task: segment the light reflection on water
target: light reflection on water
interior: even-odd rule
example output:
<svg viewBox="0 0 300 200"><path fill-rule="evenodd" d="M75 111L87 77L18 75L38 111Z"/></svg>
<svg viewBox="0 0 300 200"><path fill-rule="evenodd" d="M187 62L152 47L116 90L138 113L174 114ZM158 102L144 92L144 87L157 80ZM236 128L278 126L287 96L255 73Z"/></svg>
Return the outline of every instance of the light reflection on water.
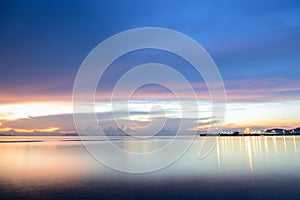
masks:
<svg viewBox="0 0 300 200"><path fill-rule="evenodd" d="M259 137L225 137L219 138L219 141L216 146L216 154L218 166L221 170L225 168L234 169L239 166L236 172L254 172L261 173L272 172L275 170L284 172L287 170L292 170L289 172L297 173L297 169L300 165L299 158L300 154L297 150L297 145L300 146L300 141L298 136L281 136L263 137L257 136Z"/></svg>
<svg viewBox="0 0 300 200"><path fill-rule="evenodd" d="M199 137L195 140L190 149L184 154L182 158L167 168L154 173L139 175L139 176L121 173L110 169L99 163L90 156L77 137L0 137L0 186L7 185L17 188L22 188L30 186L40 186L59 185L62 187L75 184L80 185L86 184L91 179L99 180L106 183L113 182L146 182L150 180L161 181L171 177L177 181L189 178L215 177L219 178L246 177L253 175L264 176L271 175L275 175L300 177L299 168L300 170L300 136L274 136L270 137L219 137L218 142L211 154L204 159L198 157L203 138ZM150 149L154 149L161 144L166 144L167 137L144 141L128 139L113 138L113 140L129 152L146 152ZM86 137L91 145L107 145L107 141L102 138ZM121 164L126 164L126 159L120 155ZM188 142L189 138L183 138L177 145L181 143ZM159 162L162 158L158 158L152 162Z"/></svg>

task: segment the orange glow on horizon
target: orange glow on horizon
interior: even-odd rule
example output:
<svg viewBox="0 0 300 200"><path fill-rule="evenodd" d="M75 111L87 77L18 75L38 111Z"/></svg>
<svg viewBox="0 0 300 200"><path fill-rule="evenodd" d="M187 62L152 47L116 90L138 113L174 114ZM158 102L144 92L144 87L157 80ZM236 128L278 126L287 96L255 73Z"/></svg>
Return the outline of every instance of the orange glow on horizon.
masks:
<svg viewBox="0 0 300 200"><path fill-rule="evenodd" d="M190 131L205 131L209 128L211 127L208 125L201 125L193 128L187 129Z"/></svg>
<svg viewBox="0 0 300 200"><path fill-rule="evenodd" d="M1 128L0 131L3 132L7 132L12 131L24 133L32 133L36 131L39 132L52 132L56 131L60 129L59 127L51 127L40 129L25 129L15 128L11 128L5 127L7 128Z"/></svg>
<svg viewBox="0 0 300 200"><path fill-rule="evenodd" d="M0 104L0 131L7 132L14 130L18 132L30 133L35 131L46 132L53 132L59 130L60 133L67 132L76 132L71 130L75 130L72 119L62 117L61 115L66 115L71 116L73 112L72 102L68 101L57 102L53 101L41 101L37 102L17 103L13 102L10 104ZM233 130L239 130L246 133L250 132L250 129L254 131L275 128L293 129L300 126L299 121L300 119L299 100L293 101L286 102L276 101L267 103L263 102L259 103L255 102L242 102L236 103L228 102L224 125L222 129ZM172 101L162 100L162 102L154 102L148 101L135 103L131 101L130 108L134 111L129 118L124 118L124 120L131 120L137 122L141 126L129 127L134 130L142 128L151 121L149 114L134 114L135 111L148 112L154 106L159 103L165 110L173 110L170 113L166 112L164 117L176 118L180 118L180 107L176 101ZM187 131L206 131L209 127L213 128L217 122L210 125L212 108L209 102L203 101L199 101L199 126L195 123L195 127L187 128ZM99 102L95 104L95 111L99 113L112 112L112 107L108 101ZM189 107L192 116L195 109L193 107ZM61 119L65 119L69 123L65 123ZM51 120L45 117L50 115ZM159 117L162 115L156 115L153 117ZM24 124L28 121L30 125ZM249 130L244 130L249 126ZM120 112L124 112L122 109Z"/></svg>

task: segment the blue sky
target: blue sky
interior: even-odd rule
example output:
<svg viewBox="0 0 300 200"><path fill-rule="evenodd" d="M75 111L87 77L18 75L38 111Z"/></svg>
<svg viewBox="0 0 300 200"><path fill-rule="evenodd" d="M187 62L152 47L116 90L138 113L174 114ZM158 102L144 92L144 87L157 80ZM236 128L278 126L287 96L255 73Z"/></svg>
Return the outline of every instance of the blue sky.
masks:
<svg viewBox="0 0 300 200"><path fill-rule="evenodd" d="M48 1L42 0L20 1L0 1L0 21L1 25L0 38L0 80L1 104L60 101L66 104L70 103L70 98L74 79L82 61L93 48L107 38L122 31L134 28L152 26L168 28L179 31L193 38L203 46L215 61L223 77L230 101L240 103L247 101L254 102L265 102L274 99L281 99L280 105L285 105L287 101L293 101L300 98L299 80L300 70L299 50L300 46L300 2L288 0L264 1L132 1ZM186 75L195 82L198 82L191 71L185 71ZM138 62L138 60L130 59L130 55L124 62L129 63ZM239 98L244 95L247 99ZM166 62L171 61L166 58Z"/></svg>
<svg viewBox="0 0 300 200"><path fill-rule="evenodd" d="M223 75L224 79L241 78L255 78L264 76L298 78L299 68L298 50L300 46L300 3L295 1L201 1L96 1L45 1L2 1L0 16L2 27L0 35L1 45L1 73L6 75L0 79L5 83L12 82L11 77L21 78L15 71L31 76L22 77L27 81L32 79L32 73L36 74L35 78L49 78L54 75L58 78L73 78L82 61L89 51L106 38L122 31L133 28L148 26L155 26L169 28L182 32L193 38L205 47L215 61Z"/></svg>

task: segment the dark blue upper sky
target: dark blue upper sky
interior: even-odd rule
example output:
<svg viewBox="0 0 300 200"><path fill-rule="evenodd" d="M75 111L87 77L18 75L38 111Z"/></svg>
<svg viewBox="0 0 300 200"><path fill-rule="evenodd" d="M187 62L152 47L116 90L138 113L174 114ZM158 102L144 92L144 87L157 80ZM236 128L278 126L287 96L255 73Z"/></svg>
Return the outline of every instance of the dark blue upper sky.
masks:
<svg viewBox="0 0 300 200"><path fill-rule="evenodd" d="M71 90L74 78L79 67L84 58L96 45L110 36L125 30L139 27L154 26L170 28L186 34L202 44L215 61L221 72L225 82L234 79L248 79L279 78L298 79L300 74L300 2L295 0L265 1L258 0L250 1L84 1L41 0L21 1L8 0L0 2L0 21L1 25L0 38L0 90L5 91L24 86L47 85L46 91L51 92L67 90ZM52 84L54 82L60 82L63 84Z"/></svg>

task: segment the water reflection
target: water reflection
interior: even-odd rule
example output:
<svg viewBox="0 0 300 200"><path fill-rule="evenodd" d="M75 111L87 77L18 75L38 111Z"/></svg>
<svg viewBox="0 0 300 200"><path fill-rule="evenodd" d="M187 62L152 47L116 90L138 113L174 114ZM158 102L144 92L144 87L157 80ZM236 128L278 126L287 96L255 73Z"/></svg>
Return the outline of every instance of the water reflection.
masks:
<svg viewBox="0 0 300 200"><path fill-rule="evenodd" d="M254 170L253 169L252 158L252 151L251 144L248 136L247 138L246 136L245 141L245 145L248 156L249 166L250 171Z"/></svg>
<svg viewBox="0 0 300 200"><path fill-rule="evenodd" d="M283 174L287 173L300 176L299 171L300 165L299 158L300 154L297 150L297 146L300 145L300 136L279 136L265 137L259 136L257 137L219 137L216 146L209 156L204 159L199 160L197 156L204 139L200 137L193 144L183 157L169 167L156 173L148 175L138 176L142 180L156 179L159 180L169 177L176 177L180 178L187 177L218 176L219 177L226 175L239 176L246 176L249 174L265 174L278 173ZM54 184L60 182L70 183L71 181L80 183L80 180L92 178L109 181L114 179L127 181L133 177L121 174L102 165L95 160L88 153L76 137L70 137L64 138L58 137L30 138L30 140L35 142L13 142L9 143L8 141L14 141L15 137L3 138L0 141L0 181L10 182L17 185L22 180L41 183L50 181ZM147 141L122 139L117 141L124 149L130 152L146 152L150 149L155 149L161 144L161 140L169 140L166 138L157 139ZM90 145L105 145L108 141L90 138ZM126 164L126 159L120 155L120 164ZM190 140L186 138L175 144L179 145ZM165 158L160 158L152 162L158 162ZM28 137L23 139L27 141Z"/></svg>
<svg viewBox="0 0 300 200"><path fill-rule="evenodd" d="M293 136L293 140L294 148L295 152L297 152L296 140L296 136Z"/></svg>
<svg viewBox="0 0 300 200"><path fill-rule="evenodd" d="M32 181L37 181L54 180L58 181L65 180L71 177L73 177L80 173L81 168L79 164L80 162L84 163L86 159L84 156L80 156L82 152L83 148L78 148L76 142L70 142L60 143L57 141L53 141L49 140L44 142L35 142L13 143L0 143L0 178L12 181L17 181L25 179Z"/></svg>
<svg viewBox="0 0 300 200"><path fill-rule="evenodd" d="M242 173L253 172L259 173L264 172L269 172L271 173L275 170L285 172L289 170L292 172L297 173L297 169L300 165L298 157L299 157L299 153L297 150L297 143L299 146L299 137L295 136L276 136L268 137L260 136L254 137L248 136L250 137L219 137L215 152L210 155L213 159L215 153L216 158L216 162L220 172L232 171L237 173L242 172Z"/></svg>

